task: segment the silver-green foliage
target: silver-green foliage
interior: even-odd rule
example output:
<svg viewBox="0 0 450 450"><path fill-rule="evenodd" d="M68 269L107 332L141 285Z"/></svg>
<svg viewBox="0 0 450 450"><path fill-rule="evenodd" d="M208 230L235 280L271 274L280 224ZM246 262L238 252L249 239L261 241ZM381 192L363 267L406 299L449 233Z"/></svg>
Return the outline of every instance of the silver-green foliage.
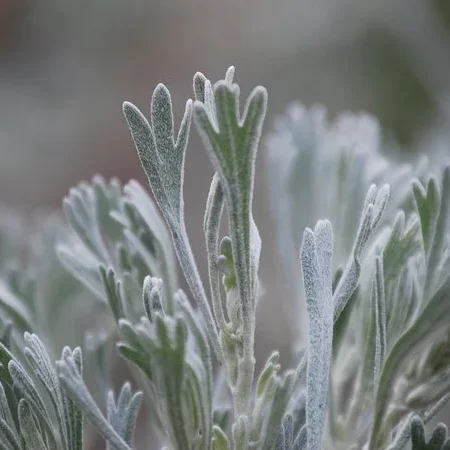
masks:
<svg viewBox="0 0 450 450"><path fill-rule="evenodd" d="M138 413L144 396L147 400L152 426L168 450L309 450L336 449L443 450L450 447L445 426L439 424L427 441L424 428L450 398L450 257L449 244L450 168L445 168L440 176L424 176L425 163L415 168L389 163L380 153L376 127L370 118L346 116L329 125L322 110L293 107L266 140L270 182L279 248L286 272L289 319L294 333L291 368L281 369L278 352L271 352L259 375L255 371L254 347L261 239L252 214L255 162L267 106L267 91L259 86L250 93L241 114L239 92L232 66L222 80L213 84L201 73L194 74L194 101L188 99L179 130L176 135L170 93L162 83L156 87L152 97L149 121L136 106L125 102L123 110L155 200L134 180L123 186L116 180L106 181L99 177L72 189L62 204L72 232L60 225L57 252L60 262L86 290L68 289L65 274L55 257L54 240L51 251L40 251L34 265L42 270L27 270L22 280L1 261L0 278L1 343L0 348L0 449L83 449L83 419L89 420L111 449L132 449ZM205 287L194 258L184 220L183 184L184 162L193 121L214 170L205 210L204 227L209 286ZM108 318L91 326L85 340L85 365L103 398L94 398L83 375L81 350L64 347L57 363L51 362L58 345L40 318L49 318L49 308L55 306L54 286L66 286L56 292L81 302L80 291L101 312L109 310ZM111 341L129 366L142 391L133 394L129 382L124 384L116 400L109 386L111 369L118 363L108 352ZM0 226L0 253L6 260L20 251L20 239L4 238L15 226ZM180 289L175 254L190 291ZM58 322L73 320L74 315L57 314ZM221 234L226 210L228 219L226 235Z"/></svg>
<svg viewBox="0 0 450 450"><path fill-rule="evenodd" d="M270 185L272 196L284 200L272 203L278 223L279 243L286 266L292 271L292 232L306 220L314 220L327 206L333 224L333 216L338 226L335 235L342 239L339 251L349 248L347 234L349 217L355 217L358 202L353 200L374 181L387 181L393 186L390 203L371 239L368 250L358 261L360 275L357 288L335 324L333 348L333 364L330 376L328 422L323 445L332 448L406 448L411 433L412 413L418 413L424 423L429 422L448 399L449 364L446 354L448 341L449 298L450 268L448 259L449 181L450 168L446 167L438 177L426 173L427 163L423 160L415 168L389 163L381 153L381 146L376 123L368 117L345 115L330 124L320 108L309 110L295 104L279 122L267 141L269 169L277 181ZM302 290L293 283L290 311L295 311L302 297ZM342 254L337 256L333 270L339 280L343 265ZM286 159L279 159L280 147L285 149ZM304 285L308 296L308 276L304 276ZM302 333L294 322L293 333ZM298 349L294 345L293 354L298 355Z"/></svg>

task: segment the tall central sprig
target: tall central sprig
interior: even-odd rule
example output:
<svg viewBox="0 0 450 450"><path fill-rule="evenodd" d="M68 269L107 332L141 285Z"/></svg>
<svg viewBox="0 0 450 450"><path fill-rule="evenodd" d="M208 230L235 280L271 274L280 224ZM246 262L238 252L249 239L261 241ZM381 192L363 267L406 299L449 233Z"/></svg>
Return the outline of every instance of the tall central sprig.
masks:
<svg viewBox="0 0 450 450"><path fill-rule="evenodd" d="M257 276L261 243L260 237L252 216L252 204L256 153L259 142L267 104L267 93L263 87L256 87L248 98L242 117L239 111L239 86L233 82L234 68L230 67L224 79L219 81L213 86L202 74L197 73L194 78L195 101L193 107L189 99L177 139L174 138L173 114L169 91L162 85L158 85L153 95L150 124L137 108L127 102L123 107L138 151L139 156L158 204L170 230L177 255L193 296L203 314L210 341L218 358L226 369L227 379L234 401L235 424L233 431L236 448L246 448L252 419L251 399L255 364L254 351L255 314L257 291ZM208 254L211 301L207 299L193 256L185 229L182 193L185 151L187 146L192 109L197 129L204 143L215 171L206 208L204 227ZM229 235L220 240L219 231L224 205L229 213ZM227 301L222 302L221 274ZM168 314L173 314L173 305L169 303L166 308Z"/></svg>
<svg viewBox="0 0 450 450"><path fill-rule="evenodd" d="M252 217L252 205L255 163L256 155L267 105L267 92L262 86L256 87L248 97L242 118L239 112L239 86L232 82L234 68L230 68L225 79L217 82L213 87L201 74L197 74L193 84L201 89L196 89L197 100L194 104L194 120L199 133L203 140L213 166L220 180L220 185L223 190L229 215L229 227L231 236L232 264L232 281L228 285L228 296L234 296L233 287L237 288L238 302L227 301L228 313L231 326L242 346L242 352L239 356L235 389L237 403L235 405L237 414L248 414L255 361L254 350L255 312L257 286L257 273L261 243L258 231ZM228 240L223 240L221 248L226 250Z"/></svg>

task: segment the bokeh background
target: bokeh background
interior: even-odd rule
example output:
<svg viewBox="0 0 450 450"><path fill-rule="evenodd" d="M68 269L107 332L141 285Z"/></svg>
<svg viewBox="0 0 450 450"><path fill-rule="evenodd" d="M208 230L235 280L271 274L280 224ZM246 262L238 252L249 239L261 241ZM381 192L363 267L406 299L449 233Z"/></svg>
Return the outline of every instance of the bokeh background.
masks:
<svg viewBox="0 0 450 450"><path fill-rule="evenodd" d="M333 113L345 109L368 111L380 119L385 134L394 138L408 151L413 151L429 134L448 129L450 73L450 6L447 0L358 0L276 0L167 0L0 0L0 201L17 207L58 206L62 195L81 178L89 178L95 173L142 178L121 113L121 102L126 99L145 107L155 83L163 80L171 89L176 111L180 112L190 91L193 72L201 69L212 79L221 76L228 65L234 64L244 92L256 84L265 84L270 94L269 118L282 110L287 101L298 99L307 104L322 102ZM188 173L199 175L187 179L202 182L204 155L193 145L188 160Z"/></svg>
<svg viewBox="0 0 450 450"><path fill-rule="evenodd" d="M171 90L178 123L187 97L191 96L191 77L198 69L212 79L221 77L228 66L234 63L244 95L256 84L264 84L269 90L269 112L266 128L291 100L299 100L308 105L319 102L327 107L331 116L342 110L366 111L379 118L385 138L397 158L407 158L412 153L436 148L449 154L450 134L450 1L443 0L212 0L0 0L0 203L22 211L59 208L62 198L71 186L94 175L117 176L123 181L134 178L146 183L120 109L122 102L128 100L145 109L155 85L162 80ZM259 347L287 348L286 322L279 307L283 282L275 270L277 259L267 198L267 175L260 157L256 184L255 217L263 236L262 277L266 293L260 310ZM194 133L187 156L185 193L188 230L202 268L203 240L201 226L208 185L212 172L204 151Z"/></svg>

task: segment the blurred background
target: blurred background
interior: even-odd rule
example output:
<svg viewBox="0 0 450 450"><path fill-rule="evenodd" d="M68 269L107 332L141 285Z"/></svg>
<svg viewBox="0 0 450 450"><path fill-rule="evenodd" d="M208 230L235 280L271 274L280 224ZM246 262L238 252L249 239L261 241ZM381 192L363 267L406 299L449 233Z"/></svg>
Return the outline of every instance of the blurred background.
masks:
<svg viewBox="0 0 450 450"><path fill-rule="evenodd" d="M222 77L227 67L234 63L244 96L257 84L264 84L269 90L269 114L265 129L291 100L299 100L308 105L319 102L325 105L332 116L342 110L366 111L379 118L386 139L398 158L407 158L411 152L436 148L446 152L450 136L450 3L446 0L276 0L0 0L0 203L24 211L60 207L61 200L71 186L94 175L117 176L123 181L134 178L146 183L120 109L126 99L146 110L153 87L162 80L171 90L178 124L187 98L191 96L191 77L198 69L213 80ZM262 277L267 297L260 310L266 326L260 328L258 343L271 348L286 348L285 323L277 303L270 299L284 282L271 274L277 261L265 186L264 167L259 159L254 216L263 236ZM202 220L208 185L212 172L204 151L194 133L187 156L185 193L188 230L202 268L203 254Z"/></svg>

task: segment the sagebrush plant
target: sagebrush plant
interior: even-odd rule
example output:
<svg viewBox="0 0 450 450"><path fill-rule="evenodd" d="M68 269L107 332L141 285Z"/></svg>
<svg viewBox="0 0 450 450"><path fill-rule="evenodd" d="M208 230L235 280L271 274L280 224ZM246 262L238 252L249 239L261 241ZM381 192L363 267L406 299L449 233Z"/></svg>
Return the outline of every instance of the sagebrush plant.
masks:
<svg viewBox="0 0 450 450"><path fill-rule="evenodd" d="M329 124L322 109L293 105L266 138L268 177L280 253L285 268L288 314L294 336L292 344L292 368L281 369L277 350L269 354L261 372L255 373L254 339L256 309L261 292L258 276L261 241L252 213L255 160L267 107L267 92L261 85L252 91L241 114L233 67L214 85L201 73L194 74L194 101L189 99L176 136L169 90L161 84L154 89L149 120L133 105L125 102L123 110L154 197L135 180L122 187L118 181L98 177L71 190L63 205L70 229L55 217L41 222L27 246L20 220L4 220L0 225L0 338L0 449L79 450L90 446L83 424L86 418L104 439L108 449L127 450L133 448L134 434L142 400L146 397L152 428L164 449L199 450L389 449L438 450L450 449L446 426L440 423L426 439L426 426L450 399L450 250L449 243L450 167L439 169L440 176L428 174L432 167L424 161L412 166L387 161L380 152L381 144L376 123L367 116L344 115ZM209 286L205 287L197 268L184 223L183 184L184 159L193 120L215 172L207 200L204 223ZM84 349L64 347L58 361L54 326L77 328L76 310L80 316L108 307L107 320L93 322L84 337ZM114 344L123 360L128 362L140 392L125 383L117 396L110 388L113 368L119 363L111 352ZM181 291L177 271L179 263L190 292ZM228 217L228 235L220 233Z"/></svg>

